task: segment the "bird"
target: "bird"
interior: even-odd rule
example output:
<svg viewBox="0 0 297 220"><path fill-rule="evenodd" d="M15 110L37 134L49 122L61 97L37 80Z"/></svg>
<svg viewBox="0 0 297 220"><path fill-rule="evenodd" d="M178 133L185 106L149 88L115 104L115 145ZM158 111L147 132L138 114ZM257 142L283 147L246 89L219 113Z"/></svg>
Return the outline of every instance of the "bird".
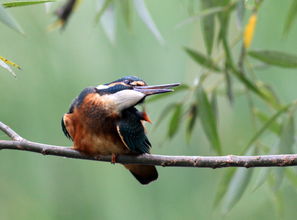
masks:
<svg viewBox="0 0 297 220"><path fill-rule="evenodd" d="M73 141L73 149L85 154L92 156L101 155L112 155L112 163L115 163L118 155L137 155L150 153L151 144L146 135L146 131L144 125L145 122L152 122L145 111L139 111L135 106L144 102L146 97L152 95L173 92L172 88L181 84L177 83L150 86L143 80L135 76L126 76L112 82L96 86L91 86L86 88L73 100L68 112L63 115L61 123L63 131L66 137ZM158 173L155 167L151 165L123 164L141 184L148 184L158 178Z"/></svg>

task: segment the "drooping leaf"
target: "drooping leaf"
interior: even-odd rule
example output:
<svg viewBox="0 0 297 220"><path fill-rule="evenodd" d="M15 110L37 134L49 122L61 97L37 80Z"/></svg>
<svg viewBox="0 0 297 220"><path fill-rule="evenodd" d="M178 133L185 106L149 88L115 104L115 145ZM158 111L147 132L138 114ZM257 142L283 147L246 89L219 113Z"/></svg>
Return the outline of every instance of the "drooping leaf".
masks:
<svg viewBox="0 0 297 220"><path fill-rule="evenodd" d="M188 143L190 139L191 138L193 129L196 122L196 120L198 116L198 107L194 102L190 107L187 115L186 132L186 138Z"/></svg>
<svg viewBox="0 0 297 220"><path fill-rule="evenodd" d="M0 22L4 23L4 24L18 32L22 34L24 34L24 32L21 27L17 22L10 14L6 9L5 10L1 4L0 5Z"/></svg>
<svg viewBox="0 0 297 220"><path fill-rule="evenodd" d="M156 101L164 98L174 94L175 95L176 93L184 91L190 89L189 85L185 84L182 84L177 87L173 89L175 90L173 92L165 93L161 94L157 96L152 96L148 98L146 102L148 103Z"/></svg>
<svg viewBox="0 0 297 220"><path fill-rule="evenodd" d="M4 61L0 60L0 66L7 70L15 77L16 77L16 75L13 70L8 66L10 65L7 65Z"/></svg>
<svg viewBox="0 0 297 220"><path fill-rule="evenodd" d="M215 114L213 110L205 92L202 86L199 86L198 90L197 91L197 98L199 109L200 118L202 126L203 129L212 147L218 154L222 154L221 148L221 144L219 138L219 136L217 130L217 123Z"/></svg>
<svg viewBox="0 0 297 220"><path fill-rule="evenodd" d="M290 30L293 24L293 23L297 17L297 2L296 0L292 0L291 3L291 4L289 8L289 12L288 10L287 16L284 27L284 34L287 34Z"/></svg>
<svg viewBox="0 0 297 220"><path fill-rule="evenodd" d="M274 123L277 118L285 112L293 105L296 103L291 103L283 107L273 115L269 118L269 119L254 135L250 140L244 149L243 152L246 152L248 148L249 149L251 145L253 145L256 140L270 127L272 123Z"/></svg>
<svg viewBox="0 0 297 220"><path fill-rule="evenodd" d="M292 148L295 142L295 130L294 119L291 113L289 115L285 120L282 127L281 134L277 150L278 155L279 154L288 154L292 153ZM281 167L279 167L274 169L274 175L275 179L273 187L274 190L280 189L279 188L282 182L284 175L285 168Z"/></svg>
<svg viewBox="0 0 297 220"><path fill-rule="evenodd" d="M164 44L165 42L162 36L154 22L145 4L144 0L133 0L136 11L139 16L156 38L161 44Z"/></svg>
<svg viewBox="0 0 297 220"><path fill-rule="evenodd" d="M250 17L246 26L245 27L243 38L243 44L245 48L249 48L253 39L256 25L257 19L257 14L255 13L253 13Z"/></svg>
<svg viewBox="0 0 297 220"><path fill-rule="evenodd" d="M243 29L243 21L245 13L245 4L244 6L245 2L242 0L241 0L237 2L236 7L236 18L237 24L240 30Z"/></svg>
<svg viewBox="0 0 297 220"><path fill-rule="evenodd" d="M113 3L109 5L107 9L105 9L101 17L100 22L105 33L111 43L114 44L116 39L116 17L114 5Z"/></svg>
<svg viewBox="0 0 297 220"><path fill-rule="evenodd" d="M16 76L16 75L12 69L11 69L9 65L10 65L16 68L21 69L21 67L17 64L1 56L0 57L0 66L4 68L10 72L15 78Z"/></svg>
<svg viewBox="0 0 297 220"><path fill-rule="evenodd" d="M169 124L168 133L168 137L171 138L175 135L178 130L180 125L180 121L182 112L182 105L183 104L179 103L175 105L175 109L174 110L171 118Z"/></svg>
<svg viewBox="0 0 297 220"><path fill-rule="evenodd" d="M176 103L172 103L168 105L163 109L158 118L156 121L155 127L153 128L157 128L160 124L170 113L174 108L176 105Z"/></svg>
<svg viewBox="0 0 297 220"><path fill-rule="evenodd" d="M288 168L285 169L285 174L287 178L296 190L297 190L297 175L292 169Z"/></svg>
<svg viewBox="0 0 297 220"><path fill-rule="evenodd" d="M213 8L208 8L202 11L197 15L191 17L177 24L175 28L179 28L185 25L193 22L197 20L199 20L204 17L207 16L211 15L215 15L216 13L221 12L227 9L225 8L227 7L211 7Z"/></svg>
<svg viewBox="0 0 297 220"><path fill-rule="evenodd" d="M268 85L261 82L259 86L258 87L260 90L265 96L265 98L268 104L272 107L277 110L281 108L281 104L276 94L273 89Z"/></svg>
<svg viewBox="0 0 297 220"><path fill-rule="evenodd" d="M225 214L229 212L234 205L238 202L245 191L251 179L253 169L241 168L237 168L230 182L227 190L224 196L222 203L222 210L223 214ZM246 155L252 155L256 148L252 147L247 151Z"/></svg>
<svg viewBox="0 0 297 220"><path fill-rule="evenodd" d="M131 28L132 18L131 0L122 0L120 1L121 5L122 12L123 14L124 20L126 24L129 29Z"/></svg>
<svg viewBox="0 0 297 220"><path fill-rule="evenodd" d="M221 71L219 67L208 57L207 57L199 52L188 48L185 48L185 50L190 57L195 61L202 66L214 71L220 72Z"/></svg>
<svg viewBox="0 0 297 220"><path fill-rule="evenodd" d="M99 21L107 8L109 7L112 2L112 0L108 0L102 1L104 0L99 0L98 3L98 9L96 15L95 21L98 22L99 22Z"/></svg>
<svg viewBox="0 0 297 220"><path fill-rule="evenodd" d="M253 109L253 112L256 117L263 123L265 123L269 120L269 116L263 112L261 112L261 111L257 109ZM275 120L274 122L272 122L268 128L269 130L273 132L277 135L280 135L281 127Z"/></svg>
<svg viewBox="0 0 297 220"><path fill-rule="evenodd" d="M202 17L201 21L202 25L202 29L203 37L206 47L207 53L210 57L211 54L213 45L215 30L215 17L213 14L209 14L209 15ZM202 10L206 10L214 7L215 5L213 0L201 0L201 6Z"/></svg>
<svg viewBox="0 0 297 220"><path fill-rule="evenodd" d="M230 1L231 0L219 0L221 1L216 1L216 4L222 6L223 6L227 9L223 11L218 13L218 17L220 25L218 37L218 42L219 42L225 38L226 40L228 31L230 16L230 15L232 11L235 7L235 3Z"/></svg>
<svg viewBox="0 0 297 220"><path fill-rule="evenodd" d="M284 52L267 50L253 50L248 52L248 54L252 57L265 63L268 64L281 67L290 68L297 68L297 56L295 55Z"/></svg>
<svg viewBox="0 0 297 220"><path fill-rule="evenodd" d="M223 177L219 184L217 188L217 192L215 197L213 206L216 207L220 204L226 193L228 189L229 184L230 186L230 181L231 181L233 176L234 176L236 169L237 168L232 167L227 169Z"/></svg>
<svg viewBox="0 0 297 220"><path fill-rule="evenodd" d="M230 103L232 104L233 102L233 93L232 80L230 74L228 65L227 64L224 70L225 77L226 93Z"/></svg>
<svg viewBox="0 0 297 220"><path fill-rule="evenodd" d="M37 4L41 4L50 2L54 2L57 0L40 0L36 1L17 1L5 2L1 4L6 8L14 7L25 6L33 5Z"/></svg>
<svg viewBox="0 0 297 220"><path fill-rule="evenodd" d="M211 95L211 106L213 110L216 122L217 120L218 122L218 113L219 115L218 110L217 95L217 94L216 90L214 90Z"/></svg>

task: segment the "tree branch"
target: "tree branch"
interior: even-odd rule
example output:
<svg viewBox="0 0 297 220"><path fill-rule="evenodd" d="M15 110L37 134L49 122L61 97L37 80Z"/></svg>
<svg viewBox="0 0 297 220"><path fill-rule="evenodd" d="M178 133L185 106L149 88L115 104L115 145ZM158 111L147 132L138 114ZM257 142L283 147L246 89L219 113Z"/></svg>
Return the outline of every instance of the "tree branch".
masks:
<svg viewBox="0 0 297 220"><path fill-rule="evenodd" d="M173 156L157 155L143 154L138 156L126 155L119 155L116 162L124 164L136 164L176 167L199 167L212 168L235 167L244 167L248 168L250 167L293 166L297 166L297 154L275 155L244 156L229 155L227 156ZM68 147L50 145L29 141L23 138L5 124L0 121L0 129L13 140L0 140L0 150L5 149L27 151L38 153L45 155L51 155L70 158L101 161L110 162L112 161L111 155L100 155L92 157L81 153Z"/></svg>

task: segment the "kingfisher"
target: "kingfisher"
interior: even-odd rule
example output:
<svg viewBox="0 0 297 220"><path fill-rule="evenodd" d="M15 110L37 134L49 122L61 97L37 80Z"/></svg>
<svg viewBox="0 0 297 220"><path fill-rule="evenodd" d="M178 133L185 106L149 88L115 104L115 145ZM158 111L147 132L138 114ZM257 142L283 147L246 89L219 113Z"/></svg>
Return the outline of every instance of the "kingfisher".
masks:
<svg viewBox="0 0 297 220"><path fill-rule="evenodd" d="M62 118L62 129L65 135L73 141L73 149L91 156L102 155L112 155L112 163L116 163L116 157L121 154L128 155L138 155L150 152L151 144L146 135L146 131L144 125L145 122L151 122L146 112L137 110L135 106L143 102L147 96L164 93L173 92L172 88L178 86L179 83L149 86L146 82L139 78L134 76L127 76L111 82L101 85L88 87L83 90L73 101L68 112ZM141 184L148 184L158 178L158 173L155 167L150 165L123 164Z"/></svg>

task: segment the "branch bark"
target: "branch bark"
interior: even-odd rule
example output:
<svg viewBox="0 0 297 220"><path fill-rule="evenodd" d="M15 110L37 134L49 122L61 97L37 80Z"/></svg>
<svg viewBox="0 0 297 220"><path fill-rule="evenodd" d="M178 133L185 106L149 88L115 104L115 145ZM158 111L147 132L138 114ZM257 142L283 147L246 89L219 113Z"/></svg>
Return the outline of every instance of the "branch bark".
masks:
<svg viewBox="0 0 297 220"><path fill-rule="evenodd" d="M167 167L194 167L213 168L236 167L244 167L248 168L253 167L270 167L274 166L278 167L289 166L297 166L297 154L271 155L245 156L227 155L229 156L175 156L159 155L144 154L136 156L126 155L118 155L116 163L129 164L134 164L153 165ZM45 155L50 155L70 158L90 160L109 162L113 161L111 155L98 155L93 157L79 152L68 147L51 145L29 141L22 137L4 123L0 122L0 129L13 140L0 140L0 149L28 151L38 153Z"/></svg>

